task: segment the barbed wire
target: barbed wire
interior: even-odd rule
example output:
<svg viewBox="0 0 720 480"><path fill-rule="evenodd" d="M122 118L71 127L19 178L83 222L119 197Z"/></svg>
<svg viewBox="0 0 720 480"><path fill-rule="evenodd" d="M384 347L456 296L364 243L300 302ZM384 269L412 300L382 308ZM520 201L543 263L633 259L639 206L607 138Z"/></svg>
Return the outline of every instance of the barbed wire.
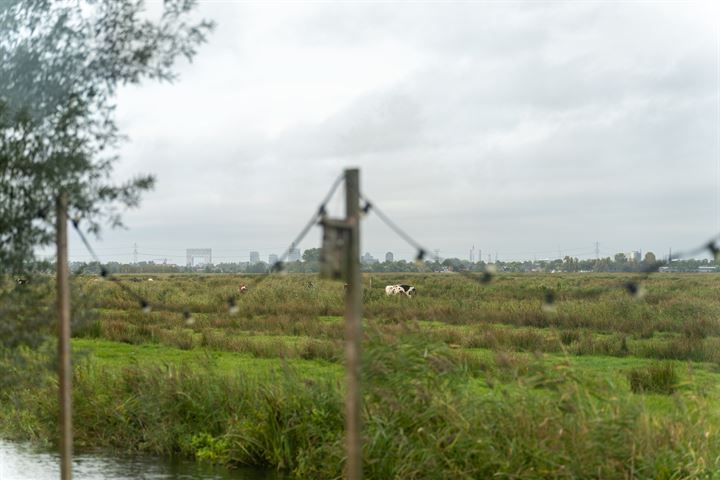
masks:
<svg viewBox="0 0 720 480"><path fill-rule="evenodd" d="M673 261L684 259L705 252L709 252L716 262L720 261L720 233L697 247L670 255L667 260L656 261L642 266L641 271L636 273L637 277L622 283L621 287L629 294L636 298L641 298L646 293L641 283L665 266L670 266ZM417 252L415 258L416 262L421 262L427 257L442 264L443 259L424 246L401 228L373 202L369 200L367 196L361 193L360 197L364 204L362 208L363 213L368 214L372 210L383 223L414 248ZM486 265L479 275L469 271L461 270L456 272L464 277L482 284L488 284L493 278L496 271ZM543 308L553 307L556 301L556 294L551 288L545 288L543 295Z"/></svg>
<svg viewBox="0 0 720 480"><path fill-rule="evenodd" d="M150 304L146 299L125 285L116 277L110 274L108 270L103 265L93 248L80 228L78 219L72 219L71 223L72 223L74 229L79 236L85 247L95 262L97 262L100 266L100 276L111 281L115 282L118 287L138 301L142 310L146 312L150 312Z"/></svg>
<svg viewBox="0 0 720 480"><path fill-rule="evenodd" d="M98 256L80 227L80 219L72 219L72 225L92 259L100 265L100 276L114 283L127 294L137 301L142 311L148 313L153 309L165 311L181 312L189 324L192 319L192 313L188 307L179 308L159 302L151 302L143 296L123 283L119 277L110 273ZM255 287L273 274L279 274L285 270L285 261L296 247L300 244L313 226L317 224L320 219L326 215L326 205L331 199L344 178L344 172L333 182L328 192L323 199L319 207L288 247L269 268L267 272L253 276L246 288ZM239 310L238 301L239 294L233 294L227 300L227 308L230 314L234 314Z"/></svg>
<svg viewBox="0 0 720 480"><path fill-rule="evenodd" d="M364 204L361 208L362 212L367 215L372 211L380 218L383 223L396 233L416 250L415 262L423 262L426 256L439 263L443 262L443 258L424 246L412 237L401 228L373 202L372 202L361 192L360 197ZM470 272L464 271L458 271L458 273L471 279L483 283L489 282L492 278L493 272L486 267L479 277Z"/></svg>
<svg viewBox="0 0 720 480"><path fill-rule="evenodd" d="M635 277L621 282L619 286L633 297L640 298L646 293L642 283L663 267L672 265L672 262L708 251L716 261L720 261L720 233L697 247L669 255L668 259L641 265L641 271L634 273ZM252 288L263 282L272 275L282 273L285 269L285 261L307 235L311 228L327 215L327 205L344 179L344 173L336 178L317 209L286 249L268 269L267 272L253 275L245 288ZM113 282L127 294L137 301L141 309L146 312L156 309L168 311L181 311L188 321L191 317L190 309L186 307L181 309L158 302L151 302L122 282L120 278L111 274L100 259L82 231L78 219L73 219L72 224L92 259L100 265L100 276ZM362 192L359 197L364 203L360 210L366 215L373 211L380 220L415 250L415 262L422 263L426 258L442 264L444 258L422 244L403 229ZM482 271L476 272L465 270L455 270L456 273L472 281L482 284L490 283L498 271L490 264L485 264ZM543 308L553 308L558 296L550 287L543 290ZM231 314L238 311L238 293L227 298L227 307Z"/></svg>
<svg viewBox="0 0 720 480"><path fill-rule="evenodd" d="M720 234L716 234L700 246L673 254L669 254L668 259L657 261L644 265L636 275L638 275L637 279L633 279L624 283L623 286L628 293L635 297L642 297L645 292L641 285L642 281L647 279L651 275L660 271L661 267L671 266L672 261L685 259L701 253L708 252L717 263L720 259L720 247L717 245L720 240Z"/></svg>

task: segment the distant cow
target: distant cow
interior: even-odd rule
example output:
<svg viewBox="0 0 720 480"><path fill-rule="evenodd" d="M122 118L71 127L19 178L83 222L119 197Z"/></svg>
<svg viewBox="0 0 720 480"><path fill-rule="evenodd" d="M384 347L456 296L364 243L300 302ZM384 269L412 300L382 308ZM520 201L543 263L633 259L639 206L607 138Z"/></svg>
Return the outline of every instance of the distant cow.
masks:
<svg viewBox="0 0 720 480"><path fill-rule="evenodd" d="M402 284L397 285L389 285L385 287L385 291L387 296L396 295L404 295L408 297L411 297L417 294L417 290L414 286Z"/></svg>
<svg viewBox="0 0 720 480"><path fill-rule="evenodd" d="M247 290L247 286L245 284L241 284L238 288L238 292L242 294L246 292Z"/></svg>

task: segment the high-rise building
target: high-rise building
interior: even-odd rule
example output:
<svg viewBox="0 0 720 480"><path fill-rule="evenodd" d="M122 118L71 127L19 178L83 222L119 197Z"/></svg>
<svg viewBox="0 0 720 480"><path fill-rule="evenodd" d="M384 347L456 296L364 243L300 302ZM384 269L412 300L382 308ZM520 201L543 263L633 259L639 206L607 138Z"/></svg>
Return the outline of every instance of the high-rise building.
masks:
<svg viewBox="0 0 720 480"><path fill-rule="evenodd" d="M392 252L387 252L385 255L385 261L388 262L393 262L394 260L394 256Z"/></svg>
<svg viewBox="0 0 720 480"><path fill-rule="evenodd" d="M188 267L194 267L196 266L212 264L212 249L206 248L201 248L199 249L187 249L186 252L187 261L186 263Z"/></svg>
<svg viewBox="0 0 720 480"><path fill-rule="evenodd" d="M641 251L630 251L632 252L628 252L626 256L628 261L631 262L639 263L641 261L641 257L642 257Z"/></svg>
<svg viewBox="0 0 720 480"><path fill-rule="evenodd" d="M259 252L255 251L251 251L249 255L249 259L251 266L260 262L260 257Z"/></svg>
<svg viewBox="0 0 720 480"><path fill-rule="evenodd" d="M361 263L366 264L371 264L378 263L378 260L374 257L368 252L365 253L365 254L361 256Z"/></svg>
<svg viewBox="0 0 720 480"><path fill-rule="evenodd" d="M301 257L301 253L299 248L294 247L289 250L288 257L288 261L291 262L299 261Z"/></svg>
<svg viewBox="0 0 720 480"><path fill-rule="evenodd" d="M271 266L278 262L278 255L274 254L270 254L268 257L268 262Z"/></svg>

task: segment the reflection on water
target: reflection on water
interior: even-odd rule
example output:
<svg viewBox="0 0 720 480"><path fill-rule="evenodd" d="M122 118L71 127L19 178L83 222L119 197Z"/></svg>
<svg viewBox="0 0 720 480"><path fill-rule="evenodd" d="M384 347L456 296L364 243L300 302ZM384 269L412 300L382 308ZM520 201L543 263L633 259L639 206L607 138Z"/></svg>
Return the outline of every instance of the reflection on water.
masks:
<svg viewBox="0 0 720 480"><path fill-rule="evenodd" d="M147 456L115 457L93 454L79 454L74 457L73 468L73 478L79 480L133 480L137 479L156 480L184 479L223 480L229 479L244 480L278 480L285 478L272 471L253 469L228 470L216 467L200 465L188 461L174 462ZM0 480L57 480L60 476L58 453L39 451L25 444L10 442L0 439Z"/></svg>

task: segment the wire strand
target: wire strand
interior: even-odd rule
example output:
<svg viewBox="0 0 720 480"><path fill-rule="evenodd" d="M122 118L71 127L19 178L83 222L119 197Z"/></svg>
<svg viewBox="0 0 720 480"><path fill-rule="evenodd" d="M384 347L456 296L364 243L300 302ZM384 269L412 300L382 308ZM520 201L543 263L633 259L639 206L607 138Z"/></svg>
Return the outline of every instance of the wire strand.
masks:
<svg viewBox="0 0 720 480"><path fill-rule="evenodd" d="M374 211L381 220L390 228L418 251L418 254L423 253L418 257L424 257L427 253L436 261L441 262L440 257L421 245L418 241L415 240L394 222L381 210L377 206L374 202L372 202L365 196L361 192L360 197L367 204L363 207L363 211L367 214L370 210Z"/></svg>
<svg viewBox="0 0 720 480"><path fill-rule="evenodd" d="M709 250L716 262L720 257L720 246L716 245L720 238L719 233L700 246L695 248L677 253L669 257L667 261L657 261L644 266L641 271L637 273L638 277L622 283L622 288L632 295L638 297L644 294L639 282L647 279L650 275L659 271L661 267L671 265L673 260L677 260L689 257ZM417 260L422 261L427 254L437 262L443 262L440 256L430 252L402 229L371 201L365 195L361 194L361 198L365 203L363 210L366 214L371 210L392 230L417 250ZM468 271L460 271L456 272L465 277L481 283L487 283L492 279L494 272L487 268L478 275ZM551 289L546 289L544 296L544 305L554 304L555 295Z"/></svg>
<svg viewBox="0 0 720 480"><path fill-rule="evenodd" d="M327 204L332 198L345 176L344 173L338 176L321 202L319 207L285 251L271 267L267 272L253 277L250 286L256 286L266 280L271 274L283 272L285 260L307 235L310 230L325 213ZM72 224L92 259L100 265L100 272L101 276L113 282L126 293L135 299L143 310L147 312L153 307L165 311L181 311L188 321L192 316L188 307L179 308L157 302L151 303L144 297L126 285L117 277L111 274L103 264L85 235L80 228L78 219L73 219ZM229 297L227 301L230 312L234 313L237 309L238 294L234 294Z"/></svg>

